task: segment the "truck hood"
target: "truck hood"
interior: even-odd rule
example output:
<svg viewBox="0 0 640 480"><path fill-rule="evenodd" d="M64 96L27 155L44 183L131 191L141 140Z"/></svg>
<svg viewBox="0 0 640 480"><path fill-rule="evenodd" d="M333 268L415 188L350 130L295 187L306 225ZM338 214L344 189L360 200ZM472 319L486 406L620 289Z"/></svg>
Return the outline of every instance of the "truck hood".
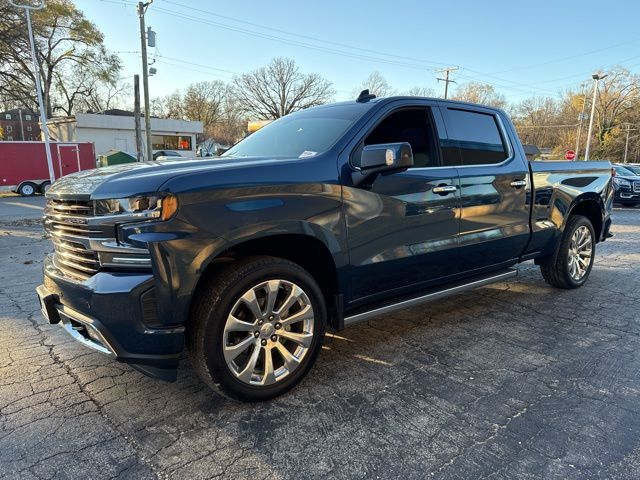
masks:
<svg viewBox="0 0 640 480"><path fill-rule="evenodd" d="M55 182L47 192L47 197L52 198L96 199L115 198L125 198L133 195L157 192L167 180L182 174L205 174L221 170L241 169L249 171L257 165L264 166L281 164L300 160L296 159L276 159L261 157L220 157L198 160L174 160L170 159L157 161L125 164L88 170L74 173L61 178Z"/></svg>

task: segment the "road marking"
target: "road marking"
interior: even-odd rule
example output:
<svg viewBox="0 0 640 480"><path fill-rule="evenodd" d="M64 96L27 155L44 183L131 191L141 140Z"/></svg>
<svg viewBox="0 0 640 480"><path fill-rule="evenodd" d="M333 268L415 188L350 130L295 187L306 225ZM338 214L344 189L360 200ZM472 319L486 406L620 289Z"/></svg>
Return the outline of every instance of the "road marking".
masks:
<svg viewBox="0 0 640 480"><path fill-rule="evenodd" d="M18 202L3 202L6 204L21 207L34 209L39 210L43 210L44 207L40 207L35 205L31 205L26 203Z"/></svg>

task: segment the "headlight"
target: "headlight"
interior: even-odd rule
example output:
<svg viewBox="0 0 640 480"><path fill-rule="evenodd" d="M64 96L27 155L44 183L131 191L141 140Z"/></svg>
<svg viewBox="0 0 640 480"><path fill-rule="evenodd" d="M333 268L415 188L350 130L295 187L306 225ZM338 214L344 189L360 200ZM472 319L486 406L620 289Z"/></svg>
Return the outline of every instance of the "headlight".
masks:
<svg viewBox="0 0 640 480"><path fill-rule="evenodd" d="M620 187L632 188L631 187L631 182L622 178L614 177L613 180L616 185Z"/></svg>
<svg viewBox="0 0 640 480"><path fill-rule="evenodd" d="M95 200L95 214L98 216L110 216L121 215L125 218L130 219L155 219L168 220L176 213L178 204L176 196L170 195L148 195L117 199Z"/></svg>

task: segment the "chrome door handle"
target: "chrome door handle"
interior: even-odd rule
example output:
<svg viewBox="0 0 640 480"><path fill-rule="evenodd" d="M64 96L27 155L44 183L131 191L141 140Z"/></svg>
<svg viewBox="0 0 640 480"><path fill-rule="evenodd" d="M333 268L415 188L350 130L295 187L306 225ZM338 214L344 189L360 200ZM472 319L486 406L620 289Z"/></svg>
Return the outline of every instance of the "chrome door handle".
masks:
<svg viewBox="0 0 640 480"><path fill-rule="evenodd" d="M515 180L511 182L510 185L515 188L520 188L526 186L527 182L524 180Z"/></svg>
<svg viewBox="0 0 640 480"><path fill-rule="evenodd" d="M432 190L434 193L439 194L445 195L449 193L457 191L457 187L452 185L441 185L439 186L433 187Z"/></svg>

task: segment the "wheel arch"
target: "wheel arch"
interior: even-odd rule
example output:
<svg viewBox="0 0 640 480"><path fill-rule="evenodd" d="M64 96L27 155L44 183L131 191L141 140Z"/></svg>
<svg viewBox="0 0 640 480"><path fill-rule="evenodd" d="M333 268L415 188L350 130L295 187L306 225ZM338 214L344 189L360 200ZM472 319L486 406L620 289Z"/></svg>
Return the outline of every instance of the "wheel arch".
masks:
<svg viewBox="0 0 640 480"><path fill-rule="evenodd" d="M577 198L570 209L568 215L564 220L563 231L570 215L581 215L589 219L594 229L596 239L596 243L600 241L602 235L604 205L600 196L596 194L592 194L586 193Z"/></svg>
<svg viewBox="0 0 640 480"><path fill-rule="evenodd" d="M201 267L201 273L195 285L188 310L190 312L193 306L191 303L203 286L207 284L209 280L232 262L244 258L255 256L271 256L285 259L297 264L309 272L319 285L329 310L334 305L336 297L340 291L338 271L335 258L328 246L316 236L298 233L272 233L253 238L246 239L225 245L225 249L219 252ZM330 318L331 323L334 318Z"/></svg>

